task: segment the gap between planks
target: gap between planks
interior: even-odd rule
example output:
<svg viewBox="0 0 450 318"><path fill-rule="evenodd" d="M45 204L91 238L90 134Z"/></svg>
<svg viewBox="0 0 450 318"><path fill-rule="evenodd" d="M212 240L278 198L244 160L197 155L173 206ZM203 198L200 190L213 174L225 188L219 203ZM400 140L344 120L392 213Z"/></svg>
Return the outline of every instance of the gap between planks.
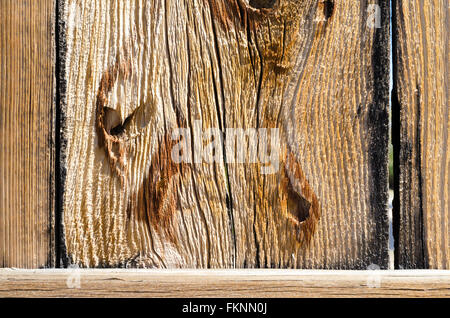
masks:
<svg viewBox="0 0 450 318"><path fill-rule="evenodd" d="M401 270L349 271L260 269L252 270L170 270L118 269L42 269L38 270L0 269L0 297L171 297L278 297L443 297L450 298L450 271L434 270Z"/></svg>

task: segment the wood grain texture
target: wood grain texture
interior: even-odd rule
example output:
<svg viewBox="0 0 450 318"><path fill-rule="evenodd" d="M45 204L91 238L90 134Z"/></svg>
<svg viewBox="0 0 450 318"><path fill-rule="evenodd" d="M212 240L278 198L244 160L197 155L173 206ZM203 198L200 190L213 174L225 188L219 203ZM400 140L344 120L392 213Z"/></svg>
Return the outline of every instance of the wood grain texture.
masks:
<svg viewBox="0 0 450 318"><path fill-rule="evenodd" d="M449 180L450 159L449 148L449 46L450 10L448 1L443 0L425 1L415 1L396 1L394 19L394 56L395 86L393 100L395 128L394 137L398 175L395 207L397 228L396 235L396 259L397 267L406 268L419 268L450 269L450 243L449 234L450 212L449 199L450 195Z"/></svg>
<svg viewBox="0 0 450 318"><path fill-rule="evenodd" d="M104 270L100 269L90 270L12 270L2 269L0 273L0 297L165 297L189 298L194 297L246 298L309 297L337 297L341 298L362 297L414 297L421 298L450 297L450 271L417 270L411 271L319 271L297 270L136 270Z"/></svg>
<svg viewBox="0 0 450 318"><path fill-rule="evenodd" d="M236 0L191 0L81 1L61 0L65 55L63 84L67 87L64 98L64 152L63 240L67 249L66 262L88 267L215 268L269 267L296 268L365 268L372 263L387 268L387 178L389 10L385 1L380 1L380 28L371 27L369 1L282 0L273 2ZM231 149L245 149L245 164L236 163L237 155L226 147L216 149L209 163L196 157L199 144L195 141L206 128L218 128L230 138L229 128L266 128L271 141L276 139L269 129L277 128L279 132L279 164L272 174L263 174L268 162L251 162L251 150L260 155L268 152L263 142L247 143L244 138ZM171 153L179 138L171 139L177 127L186 128L193 140L186 142L187 154L195 163L173 163Z"/></svg>
<svg viewBox="0 0 450 318"><path fill-rule="evenodd" d="M53 137L54 115L54 49L53 32L55 7L53 0L32 1L16 0L1 0L0 5L0 187L0 267L14 267L35 268L53 266L53 193L53 172L54 158Z"/></svg>

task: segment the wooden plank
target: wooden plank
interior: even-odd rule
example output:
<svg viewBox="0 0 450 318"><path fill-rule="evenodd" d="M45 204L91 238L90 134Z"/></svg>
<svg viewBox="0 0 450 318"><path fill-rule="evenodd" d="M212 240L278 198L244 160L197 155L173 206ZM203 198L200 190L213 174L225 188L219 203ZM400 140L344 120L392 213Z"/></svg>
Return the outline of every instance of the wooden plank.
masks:
<svg viewBox="0 0 450 318"><path fill-rule="evenodd" d="M393 297L416 297L421 298L450 297L450 271L417 270L411 271L320 271L298 270L135 270L74 269L70 270L5 270L0 270L0 297L72 297L174 297L187 298L196 297L245 298L250 297L254 298L301 297Z"/></svg>
<svg viewBox="0 0 450 318"><path fill-rule="evenodd" d="M63 0L61 4L64 26L62 38L66 51L62 66L65 75L63 164L67 172L64 182L63 213L63 240L67 249L66 262L89 267L114 266L164 268L230 268L255 267L363 269L372 264L387 268L387 179L389 10L386 2L348 0L324 1L200 0L180 2L171 0L111 1L85 1ZM198 142L203 128L218 128L226 142L230 142L231 128L278 129L279 143L269 129L270 141L238 142L238 147L219 145L209 163L196 156L211 138ZM185 162L176 163L171 153L180 140L171 138L178 127L185 128ZM238 163L237 149L247 152L242 163ZM250 150L254 150L259 157L253 160ZM271 164L275 171L263 171ZM257 130L259 139L265 131ZM269 159L260 154L274 155Z"/></svg>
<svg viewBox="0 0 450 318"><path fill-rule="evenodd" d="M449 179L450 160L449 145L449 52L450 26L448 1L442 0L425 1L415 0L413 1L396 1L394 9L394 55L395 86L393 98L394 120L398 124L394 126L394 148L398 150L395 156L398 176L395 208L396 240L396 266L402 268L419 268L450 269L450 242L449 235L450 211L449 200L450 196Z"/></svg>
<svg viewBox="0 0 450 318"><path fill-rule="evenodd" d="M53 169L54 161L53 138L54 116L54 51L53 32L55 7L53 0L32 1L16 0L1 0L0 5L0 179L0 267L16 267L33 268L53 266L53 223L52 219L53 205Z"/></svg>

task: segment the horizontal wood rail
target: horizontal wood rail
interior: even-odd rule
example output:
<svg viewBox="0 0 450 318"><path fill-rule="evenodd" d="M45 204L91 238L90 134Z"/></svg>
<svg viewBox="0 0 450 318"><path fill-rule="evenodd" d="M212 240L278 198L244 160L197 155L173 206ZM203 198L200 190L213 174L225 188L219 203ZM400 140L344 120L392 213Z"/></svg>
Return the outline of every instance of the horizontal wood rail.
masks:
<svg viewBox="0 0 450 318"><path fill-rule="evenodd" d="M32 270L0 269L0 297L171 297L316 297L450 297L450 271L422 270L384 271L380 270L368 271L331 271L309 270L196 270L149 270L129 269L125 270L115 269L75 269L50 269Z"/></svg>

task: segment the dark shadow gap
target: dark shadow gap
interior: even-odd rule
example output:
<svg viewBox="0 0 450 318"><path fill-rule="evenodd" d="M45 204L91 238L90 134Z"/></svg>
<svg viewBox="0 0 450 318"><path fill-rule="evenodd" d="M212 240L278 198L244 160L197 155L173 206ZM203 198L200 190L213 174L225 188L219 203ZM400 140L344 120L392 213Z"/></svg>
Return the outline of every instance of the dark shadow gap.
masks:
<svg viewBox="0 0 450 318"><path fill-rule="evenodd" d="M64 124L64 111L66 86L65 77L65 59L66 53L65 30L65 23L63 17L64 7L63 1L57 0L55 4L55 94L55 175L55 226L55 268L67 267L67 261L65 248L65 244L63 236L63 226L62 222L64 185L66 173L64 164L65 158L64 151L66 142L63 134Z"/></svg>
<svg viewBox="0 0 450 318"><path fill-rule="evenodd" d="M390 26L389 33L390 55L390 66L389 73L390 71L389 103L390 109L389 124L390 128L389 133L389 172L389 203L388 201L389 209L389 269L395 269L395 238L393 226L394 221L393 212L393 207L394 199L396 196L394 189L395 189L395 182L394 159L394 145L393 141L394 131L393 132L394 127L393 100L394 89L393 85L394 81L393 69L394 61L393 53L394 49L393 44L393 15L394 9L393 5L392 0L390 2ZM392 192L393 192L392 202L390 197Z"/></svg>
<svg viewBox="0 0 450 318"><path fill-rule="evenodd" d="M395 7L395 0L391 0L391 49L392 71L392 77L393 85L391 93L391 135L393 151L393 184L394 196L392 206L392 222L394 246L394 269L399 269L399 252L400 218L400 157L400 148L401 144L400 133L400 106L397 93L397 89L398 67L396 63L393 62L397 60L397 38L396 34L397 24L397 17Z"/></svg>

